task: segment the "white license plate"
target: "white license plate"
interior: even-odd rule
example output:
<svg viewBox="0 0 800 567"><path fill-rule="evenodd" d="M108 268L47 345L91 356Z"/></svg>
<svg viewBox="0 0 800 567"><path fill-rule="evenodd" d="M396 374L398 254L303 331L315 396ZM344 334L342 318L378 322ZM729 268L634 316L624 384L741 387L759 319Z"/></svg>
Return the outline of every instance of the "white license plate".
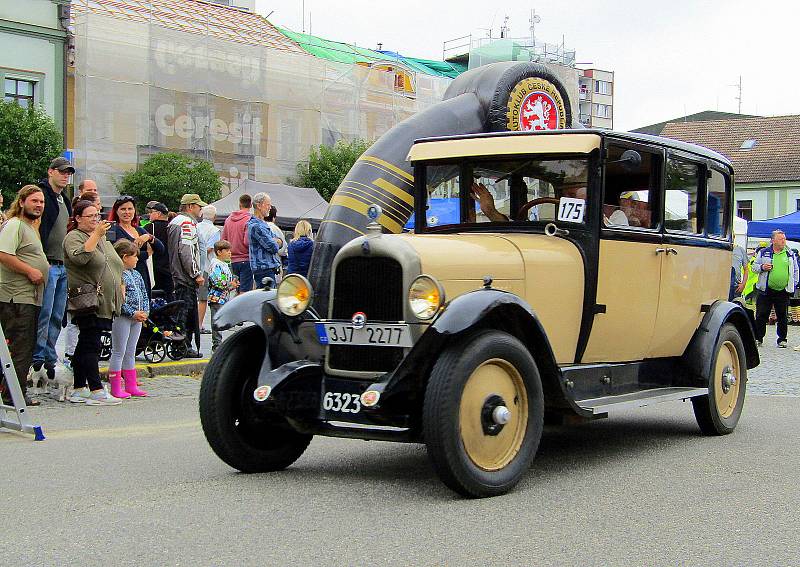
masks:
<svg viewBox="0 0 800 567"><path fill-rule="evenodd" d="M409 347L413 346L410 330L408 324L392 324L368 323L363 328L357 329L348 322L317 322L316 329L320 343L324 345L355 345L378 346Z"/></svg>

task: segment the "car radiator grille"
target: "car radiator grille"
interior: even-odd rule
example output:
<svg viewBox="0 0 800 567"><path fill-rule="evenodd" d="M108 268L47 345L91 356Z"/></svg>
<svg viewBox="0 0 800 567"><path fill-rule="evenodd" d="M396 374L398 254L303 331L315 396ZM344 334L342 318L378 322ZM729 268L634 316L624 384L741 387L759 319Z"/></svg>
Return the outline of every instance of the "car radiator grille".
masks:
<svg viewBox="0 0 800 567"><path fill-rule="evenodd" d="M330 315L332 319L350 320L353 314L360 311L366 314L368 322L383 321L403 321L403 277L401 265L394 259L382 257L352 257L344 260L338 265L333 285L333 303ZM348 371L386 372L395 368L403 358L403 349L399 347L386 347L331 345L329 349L328 366L333 369Z"/></svg>

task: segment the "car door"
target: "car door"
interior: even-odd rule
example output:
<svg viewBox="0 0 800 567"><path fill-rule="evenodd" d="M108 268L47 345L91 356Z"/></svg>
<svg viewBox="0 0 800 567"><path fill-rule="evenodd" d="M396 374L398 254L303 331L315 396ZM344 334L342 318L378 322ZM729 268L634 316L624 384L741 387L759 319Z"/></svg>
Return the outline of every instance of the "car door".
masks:
<svg viewBox="0 0 800 567"><path fill-rule="evenodd" d="M600 233L596 308L592 328L582 362L614 362L640 360L647 356L656 322L661 284L662 248L662 235L660 229L660 186L663 152L660 148L620 141L609 141L606 152L603 199L603 216ZM641 163L635 166L622 160L622 154L627 150L635 150L641 157Z"/></svg>
<svg viewBox="0 0 800 567"><path fill-rule="evenodd" d="M671 151L667 155L665 168L664 235L661 257L661 282L655 326L648 354L649 358L681 356L703 318L703 306L726 297L730 276L730 251L724 235L719 234L718 222L711 227L711 236L706 232L708 200L706 181L709 175L704 161L687 154Z"/></svg>

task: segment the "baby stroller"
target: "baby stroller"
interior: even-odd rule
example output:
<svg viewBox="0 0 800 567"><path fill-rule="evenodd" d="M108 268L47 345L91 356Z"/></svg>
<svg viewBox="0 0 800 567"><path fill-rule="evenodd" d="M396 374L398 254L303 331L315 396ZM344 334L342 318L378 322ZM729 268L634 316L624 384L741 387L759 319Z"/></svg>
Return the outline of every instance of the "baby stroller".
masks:
<svg viewBox="0 0 800 567"><path fill-rule="evenodd" d="M183 306L183 301L179 300L168 302L164 299L164 294L159 290L153 290L151 300L151 307L148 319L143 323L142 330L137 343L137 356L142 355L148 362L155 363L162 362L168 356L173 360L179 360L185 357L187 350L184 333L177 321L176 314ZM101 335L101 360L110 360L112 343L111 333L105 332Z"/></svg>

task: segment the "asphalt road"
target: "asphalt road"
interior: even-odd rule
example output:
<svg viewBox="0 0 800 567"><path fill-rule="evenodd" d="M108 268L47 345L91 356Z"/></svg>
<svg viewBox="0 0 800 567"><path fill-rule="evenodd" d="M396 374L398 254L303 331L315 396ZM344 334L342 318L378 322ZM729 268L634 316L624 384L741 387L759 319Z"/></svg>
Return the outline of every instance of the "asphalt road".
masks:
<svg viewBox="0 0 800 567"><path fill-rule="evenodd" d="M527 477L512 494L486 500L464 500L452 494L434 475L422 446L317 438L296 465L279 474L245 475L234 472L210 453L199 426L194 381L170 385L170 379L152 379L147 385L159 396L104 409L51 403L35 411L49 438L38 444L17 433L0 433L0 458L4 480L0 554L2 565L757 565L797 565L800 560L800 493L798 489L800 397L750 396L735 434L719 438L700 437L689 403L674 402L619 414L588 425L546 429L540 451Z"/></svg>

